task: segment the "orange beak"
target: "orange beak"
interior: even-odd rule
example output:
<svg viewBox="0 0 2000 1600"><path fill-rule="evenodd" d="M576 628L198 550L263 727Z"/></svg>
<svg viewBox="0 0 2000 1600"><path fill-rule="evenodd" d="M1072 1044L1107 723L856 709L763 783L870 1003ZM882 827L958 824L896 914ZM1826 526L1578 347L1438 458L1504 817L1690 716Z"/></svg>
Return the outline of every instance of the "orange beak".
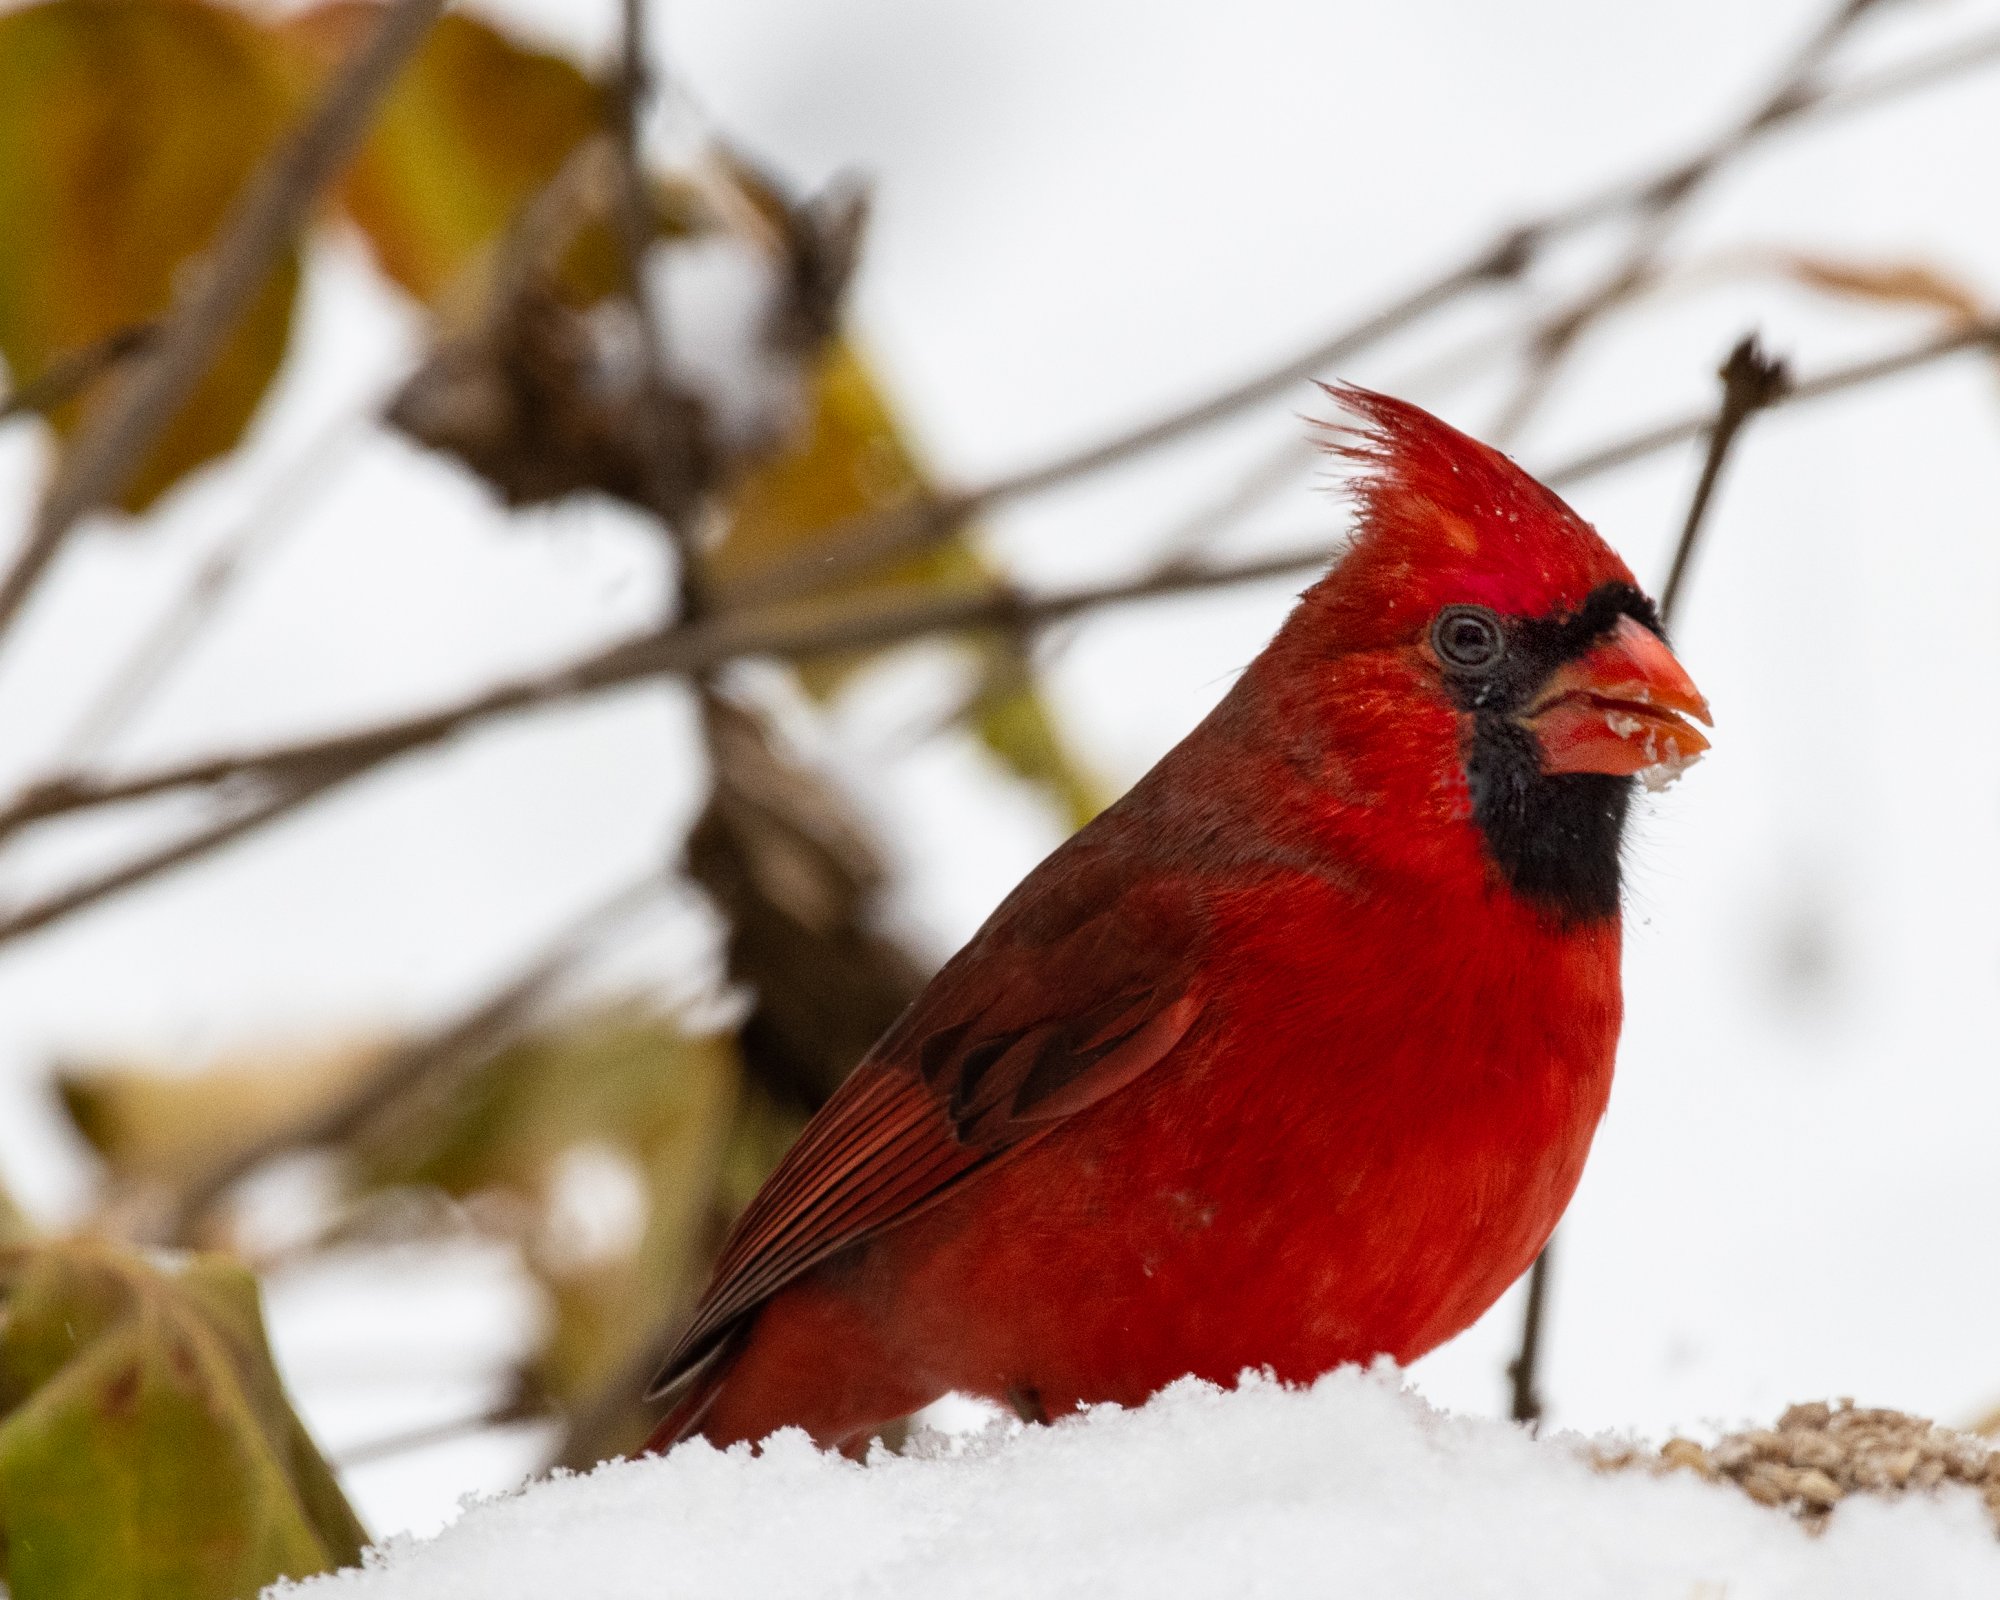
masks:
<svg viewBox="0 0 2000 1600"><path fill-rule="evenodd" d="M1708 705L1673 654L1656 635L1630 617L1621 617L1612 632L1579 658L1558 670L1522 720L1540 742L1544 772L1641 776L1651 788L1663 787L1707 750L1710 741L1686 719L1712 724Z"/></svg>

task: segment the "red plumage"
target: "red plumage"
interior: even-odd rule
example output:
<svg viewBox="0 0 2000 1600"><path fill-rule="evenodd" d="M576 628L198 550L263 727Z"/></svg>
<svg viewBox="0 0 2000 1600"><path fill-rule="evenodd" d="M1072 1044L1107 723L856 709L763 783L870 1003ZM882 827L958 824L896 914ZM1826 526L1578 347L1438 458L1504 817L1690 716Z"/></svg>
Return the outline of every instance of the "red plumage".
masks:
<svg viewBox="0 0 2000 1600"><path fill-rule="evenodd" d="M1188 1372L1226 1384L1248 1367L1303 1381L1341 1362L1417 1357L1471 1323L1535 1257L1571 1195L1608 1094L1620 1013L1616 846L1631 772L1692 759L1704 745L1680 714L1706 715L1621 561L1563 503L1504 458L1403 402L1342 389L1361 426L1331 441L1358 466L1356 538L1213 713L1122 799L1038 866L929 986L801 1136L737 1225L662 1385L680 1390L653 1447L696 1433L726 1444L792 1424L841 1447L952 1389L1056 1414L1088 1401L1136 1402Z"/></svg>

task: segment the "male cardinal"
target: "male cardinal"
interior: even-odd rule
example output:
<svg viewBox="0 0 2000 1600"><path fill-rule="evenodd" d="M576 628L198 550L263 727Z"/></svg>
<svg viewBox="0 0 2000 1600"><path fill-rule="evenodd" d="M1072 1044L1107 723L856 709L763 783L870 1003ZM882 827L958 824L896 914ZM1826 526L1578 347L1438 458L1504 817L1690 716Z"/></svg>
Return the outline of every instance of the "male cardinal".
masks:
<svg viewBox="0 0 2000 1600"><path fill-rule="evenodd" d="M1090 1402L1136 1403L1186 1373L1225 1384L1256 1367L1292 1382L1383 1354L1408 1363L1471 1324L1534 1259L1571 1196L1608 1096L1620 1019L1620 839L1635 776L1668 777L1706 750L1707 705L1664 642L1656 608L1590 526L1506 458L1405 402L1352 388L1330 392L1359 422L1328 437L1356 469L1354 539L1211 714L1119 801L1034 869L931 983L809 1125L742 1216L655 1392L678 1394L648 1448L700 1434L719 1446L798 1425L822 1446L857 1449L876 1427L956 1390L1047 1418Z"/></svg>

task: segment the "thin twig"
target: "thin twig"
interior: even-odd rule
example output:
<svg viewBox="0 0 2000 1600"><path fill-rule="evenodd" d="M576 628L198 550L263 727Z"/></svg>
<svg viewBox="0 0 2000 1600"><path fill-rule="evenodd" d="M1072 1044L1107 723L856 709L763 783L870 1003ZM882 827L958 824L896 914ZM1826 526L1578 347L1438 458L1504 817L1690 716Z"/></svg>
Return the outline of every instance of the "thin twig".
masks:
<svg viewBox="0 0 2000 1600"><path fill-rule="evenodd" d="M1504 230L1448 271L1282 362L1223 391L1128 431L970 489L941 489L903 506L849 518L822 531L811 550L729 584L716 599L729 607L775 602L832 585L950 536L978 513L1046 491L1206 428L1344 362L1475 288L1518 279L1547 246L1630 211L1648 211L1768 137L1805 119L1852 112L2000 59L2000 35L1982 35L1932 56L1839 86L1814 86L1789 96L1773 94L1754 113L1686 155Z"/></svg>
<svg viewBox="0 0 2000 1600"><path fill-rule="evenodd" d="M237 197L210 253L189 274L150 351L75 438L10 569L0 581L0 634L10 626L80 518L120 495L165 427L179 412L308 215L319 194L358 143L380 98L443 8L445 0L393 0L366 41L346 60L308 114L264 160Z"/></svg>
<svg viewBox="0 0 2000 1600"><path fill-rule="evenodd" d="M437 710L351 732L190 761L123 778L65 775L36 783L0 812L0 837L38 820L180 788L209 786L245 776L270 777L313 770L323 764L375 763L440 741L477 722L656 676L694 671L745 654L796 656L862 643L875 644L975 623L1004 622L1025 603L1039 622L1096 606L1259 580L1327 561L1337 546L1318 542L1283 555L1112 582L1028 603L1015 597L998 604L990 595L876 601L808 622L768 609L719 612L696 627L639 635L543 673L504 683ZM1775 409L1848 391L1979 346L2000 346L2000 321L1969 326L1799 382L1770 403ZM1537 475L1553 486L1574 484L1707 436L1715 413L1704 410L1586 452Z"/></svg>
<svg viewBox="0 0 2000 1600"><path fill-rule="evenodd" d="M65 741L55 765L62 769L75 765L114 736L166 682L177 662L214 616L255 555L266 554L280 536L290 531L309 491L319 488L329 471L344 462L348 449L360 438L376 407L341 417L319 431L232 531L221 539L189 577L183 589L113 672Z"/></svg>
<svg viewBox="0 0 2000 1600"><path fill-rule="evenodd" d="M157 335L157 324L147 322L120 328L91 343L55 358L34 378L0 397L0 422L22 414L51 412L70 400L106 372L147 347Z"/></svg>
<svg viewBox="0 0 2000 1600"><path fill-rule="evenodd" d="M655 677L689 676L745 655L793 659L846 649L878 647L928 634L983 627L1034 629L1096 609L1302 573L1333 559L1339 545L1321 540L1291 551L1230 564L1153 572L1037 598L990 591L909 601L892 595L856 605L831 617L788 616L782 611L719 612L695 624L631 638L544 673L511 681L427 713L318 739L208 757L119 778L66 775L34 784L0 813L0 838L36 821L174 790L207 787L243 780L311 785L306 799L407 753L435 745L492 718L551 706ZM1770 402L1773 409L1850 390L1976 347L2000 345L2000 322L1978 324L1796 384ZM1595 450L1540 475L1548 484L1570 484L1708 435L1716 418L1706 411ZM163 864L152 858L87 886L0 921L0 943L46 925L57 917L201 852L177 847ZM229 824L218 842L245 831L259 819ZM270 816L292 808L299 799L285 797ZM31 913L32 927L17 925Z"/></svg>
<svg viewBox="0 0 2000 1600"><path fill-rule="evenodd" d="M1740 340L1717 373L1724 392L1709 428L1708 446L1659 601L1663 624L1674 622L1689 565L1703 529L1723 465L1744 424L1759 411L1780 403L1791 387L1785 362L1765 355L1754 333ZM1538 1380L1556 1237L1550 1238L1532 1266L1518 1354L1509 1365L1512 1419L1530 1425L1540 1422L1545 1408Z"/></svg>
<svg viewBox="0 0 2000 1600"><path fill-rule="evenodd" d="M1511 1389L1510 1414L1512 1420L1532 1426L1540 1422L1544 1408L1536 1382L1543 1341L1546 1308L1554 1243L1553 1238L1537 1257L1529 1277L1528 1292L1519 1352L1508 1368Z"/></svg>
<svg viewBox="0 0 2000 1600"><path fill-rule="evenodd" d="M668 373L667 324L648 262L655 224L653 203L647 189L641 144L644 115L651 98L653 80L648 61L645 0L621 0L620 62L612 102L615 130L614 220L639 347L639 421L648 507L669 537L675 556L680 621L694 621L707 606L692 524L698 493L682 458L686 452L674 429L672 413L677 401Z"/></svg>
<svg viewBox="0 0 2000 1600"><path fill-rule="evenodd" d="M403 1429L331 1452L331 1464L340 1472L499 1428L552 1419L550 1411L521 1398L512 1398L476 1413Z"/></svg>
<svg viewBox="0 0 2000 1600"><path fill-rule="evenodd" d="M886 561L948 538L975 515L1115 465L1229 417L1248 406L1277 395L1338 364L1480 284L1510 278L1525 266L1522 242L1510 234L1502 246L1383 308L1296 356L1199 403L1089 447L964 491L938 491L888 511L860 515L832 525L817 535L812 551L726 585L721 599L732 608L790 599L878 567Z"/></svg>
<svg viewBox="0 0 2000 1600"><path fill-rule="evenodd" d="M540 1011L547 998L612 927L658 895L662 883L654 873L596 904L571 922L526 965L454 1019L394 1049L361 1081L334 1103L231 1154L184 1186L163 1211L158 1224L163 1241L186 1245L215 1204L247 1177L282 1154L340 1144L393 1108L464 1065L494 1055Z"/></svg>
<svg viewBox="0 0 2000 1600"><path fill-rule="evenodd" d="M1640 204L1639 227L1612 265L1589 286L1542 320L1528 335L1529 364L1491 431L1492 441L1505 447L1517 437L1552 391L1566 360L1593 326L1639 294L1658 276L1660 256L1695 197L1731 156L1777 121L1796 114L1820 96L1819 75L1834 51L1864 17L1892 0L1839 0L1778 75L1775 84L1737 125L1720 135L1705 152L1688 162L1675 181L1660 186Z"/></svg>
<svg viewBox="0 0 2000 1600"><path fill-rule="evenodd" d="M313 781L281 787L265 798L210 825L92 877L10 911L0 911L0 945L27 936L114 895L210 853L291 812L354 775L354 770L335 768Z"/></svg>
<svg viewBox="0 0 2000 1600"><path fill-rule="evenodd" d="M2000 350L2000 319L1958 327L1881 356L1869 358L1796 383L1773 403L1773 408L1806 402L1868 385L1976 347ZM1592 478L1687 443L1705 439L1715 423L1712 412L1702 411L1636 432L1621 440L1587 451L1538 476L1555 488Z"/></svg>
<svg viewBox="0 0 2000 1600"><path fill-rule="evenodd" d="M1666 624L1675 620L1686 577L1724 461L1741 429L1753 414L1776 403L1791 383L1785 361L1765 355L1754 333L1739 341L1719 371L1724 393L1715 420L1711 425L1707 453L1659 600L1662 619Z"/></svg>

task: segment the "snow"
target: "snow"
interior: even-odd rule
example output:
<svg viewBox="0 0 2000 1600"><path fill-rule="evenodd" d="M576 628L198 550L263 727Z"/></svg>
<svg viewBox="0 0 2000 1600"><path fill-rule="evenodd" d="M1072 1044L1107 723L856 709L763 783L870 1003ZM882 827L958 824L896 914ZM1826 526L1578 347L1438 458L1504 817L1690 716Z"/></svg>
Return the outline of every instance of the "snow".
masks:
<svg viewBox="0 0 2000 1600"><path fill-rule="evenodd" d="M1737 1492L1681 1473L1599 1472L1574 1434L1534 1439L1514 1425L1436 1411L1386 1370L1341 1369L1303 1391L1252 1378L1233 1393L1187 1379L1135 1412L1107 1406L1043 1429L996 1423L973 1436L922 1435L903 1457L879 1454L866 1466L815 1452L801 1433L780 1433L759 1456L692 1443L663 1458L615 1463L475 1504L436 1538L394 1541L360 1569L278 1591L302 1600L490 1600L587 1593L595 1600L727 1596L952 1600L1036 1595L1037 1600L1341 1595L1346 1600L1512 1600L1769 1600L1879 1596L1908 1600L2000 1594L2000 1542L1975 1496L1964 1491L1842 1503L1819 1534Z"/></svg>

